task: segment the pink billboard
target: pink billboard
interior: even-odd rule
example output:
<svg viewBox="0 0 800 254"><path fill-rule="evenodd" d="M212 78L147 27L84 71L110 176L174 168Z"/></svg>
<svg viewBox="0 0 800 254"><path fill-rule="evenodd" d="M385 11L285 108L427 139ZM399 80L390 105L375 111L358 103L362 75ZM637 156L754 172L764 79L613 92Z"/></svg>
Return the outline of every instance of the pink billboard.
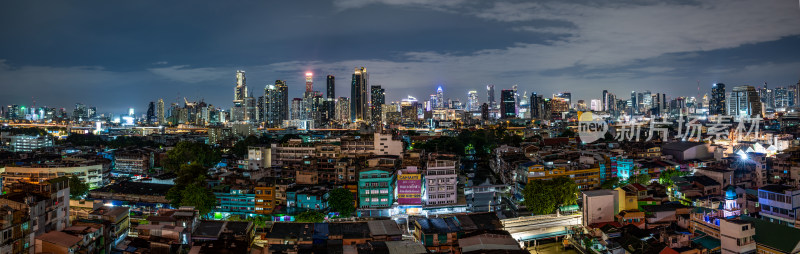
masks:
<svg viewBox="0 0 800 254"><path fill-rule="evenodd" d="M421 205L421 174L402 174L397 177L398 195L398 203L401 205Z"/></svg>

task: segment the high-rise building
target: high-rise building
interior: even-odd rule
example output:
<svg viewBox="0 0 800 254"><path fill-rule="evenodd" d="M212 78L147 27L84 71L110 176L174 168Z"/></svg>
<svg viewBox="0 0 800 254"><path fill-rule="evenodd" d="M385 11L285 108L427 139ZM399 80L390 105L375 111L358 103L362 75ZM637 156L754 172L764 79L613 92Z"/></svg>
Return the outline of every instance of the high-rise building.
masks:
<svg viewBox="0 0 800 254"><path fill-rule="evenodd" d="M501 90L501 118L514 118L516 115L516 102L514 96L514 90Z"/></svg>
<svg viewBox="0 0 800 254"><path fill-rule="evenodd" d="M602 101L598 99L592 99L590 102L590 110L595 111L602 111Z"/></svg>
<svg viewBox="0 0 800 254"><path fill-rule="evenodd" d="M367 91L368 83L368 76L365 66L360 68L355 68L354 74L352 75L351 92L351 99L350 103L351 109L351 121L364 121L368 117L367 113L368 97Z"/></svg>
<svg viewBox="0 0 800 254"><path fill-rule="evenodd" d="M335 114L336 116L336 111L335 82L335 76L331 75L327 75L326 80L326 98L324 104L324 110L325 112L323 122L327 123L331 121L336 119Z"/></svg>
<svg viewBox="0 0 800 254"><path fill-rule="evenodd" d="M632 91L631 94L630 104L631 110L631 115L638 113L639 113L639 106L638 106L640 102L637 99L637 93L634 91Z"/></svg>
<svg viewBox="0 0 800 254"><path fill-rule="evenodd" d="M487 84L487 95L488 105L490 109L490 110L495 109L496 104L495 101L495 95L494 86L493 84L489 84L488 86Z"/></svg>
<svg viewBox="0 0 800 254"><path fill-rule="evenodd" d="M338 122L343 123L349 122L351 120L351 116L350 111L351 110L349 98L345 97L339 97L336 102L336 114L335 112L336 117L335 118Z"/></svg>
<svg viewBox="0 0 800 254"><path fill-rule="evenodd" d="M279 127L283 122L283 120L289 120L287 113L289 109L288 104L288 88L286 85L285 81L280 80L276 80L274 85L266 85L264 99L265 117L264 121L266 127L274 128Z"/></svg>
<svg viewBox="0 0 800 254"><path fill-rule="evenodd" d="M565 101L570 109L572 105L571 92L563 92L554 96L554 98L559 98L565 100Z"/></svg>
<svg viewBox="0 0 800 254"><path fill-rule="evenodd" d="M306 120L302 118L305 116L301 113L304 111L303 100L300 98L295 98L292 100L291 107L291 120Z"/></svg>
<svg viewBox="0 0 800 254"><path fill-rule="evenodd" d="M146 117L145 122L146 120L147 124L154 124L152 123L156 122L155 111L155 102L153 102L151 101L148 105L148 107L146 113Z"/></svg>
<svg viewBox="0 0 800 254"><path fill-rule="evenodd" d="M248 95L247 91L245 73L243 70L237 70L236 73L236 81L235 94L234 101L233 101L235 106L237 105L239 106L243 105L245 97Z"/></svg>
<svg viewBox="0 0 800 254"><path fill-rule="evenodd" d="M534 92L533 92L529 98L530 102L529 101L530 113L531 118L535 119L539 119L543 116L541 116L542 101L542 96L536 94L538 93Z"/></svg>
<svg viewBox="0 0 800 254"><path fill-rule="evenodd" d="M607 90L603 90L602 93L602 98L601 96L602 104L602 111L608 111L609 105L608 98L608 94L609 94Z"/></svg>
<svg viewBox="0 0 800 254"><path fill-rule="evenodd" d="M443 89L442 86L438 86L436 94L436 103L434 106L434 108L439 109L445 108L444 103Z"/></svg>
<svg viewBox="0 0 800 254"><path fill-rule="evenodd" d="M726 99L727 105L727 111L728 115L741 117L746 116L751 118L762 114L762 106L756 89L752 86L737 86L729 93Z"/></svg>
<svg viewBox="0 0 800 254"><path fill-rule="evenodd" d="M478 95L476 90L472 90L468 92L467 104L466 108L468 112L475 112L480 111L480 105L481 105L478 99Z"/></svg>
<svg viewBox="0 0 800 254"><path fill-rule="evenodd" d="M376 86L371 86L371 119L373 123L380 123L384 120L381 117L382 111L382 107L385 103L385 90L378 85Z"/></svg>
<svg viewBox="0 0 800 254"><path fill-rule="evenodd" d="M306 72L305 75L306 86L304 87L306 88L305 92L309 93L313 91L313 73L311 72Z"/></svg>
<svg viewBox="0 0 800 254"><path fill-rule="evenodd" d="M159 125L165 125L166 123L165 110L164 106L165 107L163 99L159 98L156 110L157 121Z"/></svg>
<svg viewBox="0 0 800 254"><path fill-rule="evenodd" d="M780 109L783 110L788 107L792 105L793 99L793 95L792 88L778 87L772 90L772 100L773 106L776 110Z"/></svg>
<svg viewBox="0 0 800 254"><path fill-rule="evenodd" d="M711 91L711 95L710 102L708 107L710 115L726 115L726 105L727 105L726 101L725 84L721 83L715 83L712 87Z"/></svg>
<svg viewBox="0 0 800 254"><path fill-rule="evenodd" d="M798 82L794 87L794 106L800 106L800 81L798 81Z"/></svg>

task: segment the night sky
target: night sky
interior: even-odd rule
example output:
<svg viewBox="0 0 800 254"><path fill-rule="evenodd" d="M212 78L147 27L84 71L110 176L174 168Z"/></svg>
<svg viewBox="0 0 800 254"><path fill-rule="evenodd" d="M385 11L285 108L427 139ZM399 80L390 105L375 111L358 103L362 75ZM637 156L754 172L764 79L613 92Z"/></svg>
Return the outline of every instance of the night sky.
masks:
<svg viewBox="0 0 800 254"><path fill-rule="evenodd" d="M698 81L703 95L715 81L730 85L787 86L800 81L800 7L795 0L679 1L669 0L585 1L357 0L308 1L0 1L0 104L32 105L32 98L41 106L73 108L78 101L98 108L101 113L122 113L130 106L143 114L148 102L164 98L166 103L201 99L220 108L232 107L235 70L246 70L248 87L255 97L263 95L264 86L282 78L290 86L290 97L301 97L306 70L315 72L315 89L324 92L325 74L337 76L337 96L350 96L351 75L354 67L365 66L370 74L370 85L383 85L389 102L411 95L423 101L441 84L446 97L465 101L467 90L478 90L481 102L486 100L486 84L494 84L498 91L519 84L519 90L548 95L562 91L572 91L574 100L599 98L604 88L625 99L634 91L666 92L670 96L696 96Z"/></svg>

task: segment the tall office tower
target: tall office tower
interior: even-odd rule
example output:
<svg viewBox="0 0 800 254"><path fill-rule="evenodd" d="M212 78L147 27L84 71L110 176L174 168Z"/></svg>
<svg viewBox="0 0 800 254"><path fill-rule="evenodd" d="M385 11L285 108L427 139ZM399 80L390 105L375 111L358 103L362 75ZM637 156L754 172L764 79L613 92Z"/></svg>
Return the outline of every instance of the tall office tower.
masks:
<svg viewBox="0 0 800 254"><path fill-rule="evenodd" d="M164 106L165 107L163 99L159 98L156 110L157 121L159 125L166 125L165 110Z"/></svg>
<svg viewBox="0 0 800 254"><path fill-rule="evenodd" d="M148 107L146 113L146 117L145 122L146 120L147 124L152 124L156 121L155 118L155 102L151 102L153 101L149 102Z"/></svg>
<svg viewBox="0 0 800 254"><path fill-rule="evenodd" d="M265 100L265 96L261 95L263 96L258 96L256 102L256 118L255 122L256 122L260 123L265 121L265 113L266 109L265 107L266 103Z"/></svg>
<svg viewBox="0 0 800 254"><path fill-rule="evenodd" d="M637 100L637 93L634 91L632 91L631 94L630 105L631 111L631 115L638 113L639 113L638 107L639 103Z"/></svg>
<svg viewBox="0 0 800 254"><path fill-rule="evenodd" d="M798 82L794 87L794 106L800 106L800 81L798 81Z"/></svg>
<svg viewBox="0 0 800 254"><path fill-rule="evenodd" d="M468 92L467 104L467 108L466 108L468 112L476 112L480 110L480 104L478 99L478 95L476 90L472 90Z"/></svg>
<svg viewBox="0 0 800 254"><path fill-rule="evenodd" d="M351 109L351 121L365 121L368 116L367 114L368 108L367 109L368 99L367 89L368 83L368 76L365 66L360 68L355 68L354 74L352 75L351 92L351 99L350 103Z"/></svg>
<svg viewBox="0 0 800 254"><path fill-rule="evenodd" d="M385 90L381 86L377 85L378 86L371 86L371 118L373 123L381 123L383 120L381 116L382 114L382 107L385 103Z"/></svg>
<svg viewBox="0 0 800 254"><path fill-rule="evenodd" d="M554 96L555 98L559 98L565 100L570 108L572 107L572 104L573 102L571 98L571 92L563 92Z"/></svg>
<svg viewBox="0 0 800 254"><path fill-rule="evenodd" d="M306 81L305 85L306 89L305 92L310 93L313 91L313 73L311 72L306 72L305 75L305 81Z"/></svg>
<svg viewBox="0 0 800 254"><path fill-rule="evenodd" d="M487 97L489 109L491 110L495 109L496 105L495 100L495 95L494 86L493 84L489 84L488 86L487 84Z"/></svg>
<svg viewBox="0 0 800 254"><path fill-rule="evenodd" d="M592 99L590 103L590 109L593 111L602 111L602 100L596 99Z"/></svg>
<svg viewBox="0 0 800 254"><path fill-rule="evenodd" d="M442 86L438 86L436 94L436 103L434 106L435 108L440 109L445 108L444 103L443 90Z"/></svg>
<svg viewBox="0 0 800 254"><path fill-rule="evenodd" d="M75 109L73 111L73 120L78 121L84 121L88 119L88 113L87 108L84 104L80 103L76 103ZM14 110L14 113L17 114L18 110Z"/></svg>
<svg viewBox="0 0 800 254"><path fill-rule="evenodd" d="M601 96L602 104L602 111L608 111L609 109L608 94L609 94L607 90L603 90L602 93L602 98Z"/></svg>
<svg viewBox="0 0 800 254"><path fill-rule="evenodd" d="M257 113L256 101L252 96L248 96L244 98L244 106L245 110L244 119L242 120L249 122L255 122L257 121L256 117Z"/></svg>
<svg viewBox="0 0 800 254"><path fill-rule="evenodd" d="M338 122L343 123L349 122L351 118L350 109L351 111L350 103L349 99L346 97L339 97L336 102L336 114L335 112L336 117L335 118Z"/></svg>
<svg viewBox="0 0 800 254"><path fill-rule="evenodd" d="M784 87L777 87L773 89L772 90L772 98L773 108L777 110L779 109L784 110L788 107L792 104L790 104L793 99L790 95L790 90L792 89L788 89Z"/></svg>
<svg viewBox="0 0 800 254"><path fill-rule="evenodd" d="M516 115L516 107L514 95L514 90L501 90L501 118L514 118Z"/></svg>
<svg viewBox="0 0 800 254"><path fill-rule="evenodd" d="M759 89L758 90L758 94L763 107L766 109L772 109L774 106L774 90L768 88L767 83L765 82L763 87Z"/></svg>
<svg viewBox="0 0 800 254"><path fill-rule="evenodd" d="M514 102L515 102L515 109L518 113L519 105L519 99L518 88L518 84L516 84L512 86Z"/></svg>
<svg viewBox="0 0 800 254"><path fill-rule="evenodd" d="M535 92L533 92L529 98L530 102L529 101L530 112L531 118L537 119L541 117L540 113L541 105L542 101L541 100L542 98Z"/></svg>
<svg viewBox="0 0 800 254"><path fill-rule="evenodd" d="M303 117L302 111L304 110L303 105L303 100L300 98L293 98L292 102L291 103L291 120L305 120L301 117Z"/></svg>
<svg viewBox="0 0 800 254"><path fill-rule="evenodd" d="M710 99L708 94L707 93L703 95L702 100L698 103L698 107L696 108L708 108L710 104Z"/></svg>
<svg viewBox="0 0 800 254"><path fill-rule="evenodd" d="M436 108L436 105L438 105L438 101L437 103L438 98L435 94L431 94L428 102L426 102L425 109L426 111L430 111Z"/></svg>
<svg viewBox="0 0 800 254"><path fill-rule="evenodd" d="M728 115L741 117L746 116L754 117L762 114L762 106L756 89L752 86L737 86L729 93L726 99L727 105L727 111Z"/></svg>
<svg viewBox="0 0 800 254"><path fill-rule="evenodd" d="M517 116L518 118L529 119L531 118L530 105L530 101L526 91L522 93L522 98L520 99Z"/></svg>
<svg viewBox="0 0 800 254"><path fill-rule="evenodd" d="M324 122L328 122L336 119L335 115L336 111L335 104L336 106L335 87L335 76L331 75L327 75L326 82L326 98L324 106L325 110Z"/></svg>
<svg viewBox="0 0 800 254"><path fill-rule="evenodd" d="M97 111L96 107L89 107L87 110L87 115L89 119L92 119L96 117L97 115Z"/></svg>
<svg viewBox="0 0 800 254"><path fill-rule="evenodd" d="M710 115L726 115L726 105L727 105L726 101L725 84L721 83L716 83L712 86L711 93L711 97L710 102L708 107Z"/></svg>
<svg viewBox="0 0 800 254"><path fill-rule="evenodd" d="M236 73L236 79L235 96L233 101L235 106L241 106L244 104L244 100L247 95L248 95L247 91L245 73L243 70L237 70Z"/></svg>
<svg viewBox="0 0 800 254"><path fill-rule="evenodd" d="M282 120L289 120L289 107L288 86L284 80L275 80L275 86L277 91L277 95L276 93L278 103L275 104L275 109L278 113L276 121L278 125L282 124Z"/></svg>
<svg viewBox="0 0 800 254"><path fill-rule="evenodd" d="M265 126L271 128L275 128L280 126L284 120L289 120L287 112L289 110L288 103L288 89L284 81L280 80L276 80L274 85L268 85L265 87L264 104L265 117L264 118Z"/></svg>
<svg viewBox="0 0 800 254"><path fill-rule="evenodd" d="M326 80L326 98L331 99L335 101L336 97L335 96L335 76L333 75L327 75Z"/></svg>

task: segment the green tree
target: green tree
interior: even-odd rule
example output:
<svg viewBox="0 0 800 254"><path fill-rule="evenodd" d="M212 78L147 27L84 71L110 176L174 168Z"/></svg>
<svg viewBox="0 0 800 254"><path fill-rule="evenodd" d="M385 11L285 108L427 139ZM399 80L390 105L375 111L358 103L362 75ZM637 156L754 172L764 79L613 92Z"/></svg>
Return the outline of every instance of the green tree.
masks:
<svg viewBox="0 0 800 254"><path fill-rule="evenodd" d="M600 187L603 189L613 189L619 186L620 184L620 179L617 177L612 177L603 182Z"/></svg>
<svg viewBox="0 0 800 254"><path fill-rule="evenodd" d="M295 218L296 223L297 222L301 222L314 223L323 222L325 217L325 215L317 211L311 210L300 213Z"/></svg>
<svg viewBox="0 0 800 254"><path fill-rule="evenodd" d="M173 172L178 171L185 164L190 162L197 163L204 166L209 167L220 161L221 155L219 151L205 144L201 143L182 141L177 144L173 149L167 152L167 157L162 162L162 164L166 170Z"/></svg>
<svg viewBox="0 0 800 254"><path fill-rule="evenodd" d="M557 206L560 206L577 204L578 192L579 191L578 186L571 178L565 176L561 176L553 179L548 183L550 185L548 189L550 190L551 194L555 197Z"/></svg>
<svg viewBox="0 0 800 254"><path fill-rule="evenodd" d="M631 183L638 183L643 185L647 185L651 180L652 178L648 175L650 174L638 174L640 175L636 175L629 177L628 182Z"/></svg>
<svg viewBox="0 0 800 254"><path fill-rule="evenodd" d="M680 171L669 169L671 170L662 171L659 176L659 183L660 183L666 186L669 186L673 184L672 177L679 176L684 176L688 174L688 172L684 171Z"/></svg>
<svg viewBox="0 0 800 254"><path fill-rule="evenodd" d="M179 206L183 205L182 199L184 190L191 184L195 184L199 186L205 186L205 181L207 177L207 170L204 166L194 163L182 165L178 171L176 179L174 181L175 185L169 189L165 197L170 201L173 206Z"/></svg>
<svg viewBox="0 0 800 254"><path fill-rule="evenodd" d="M89 185L80 180L76 175L72 175L69 179L70 197L72 199L80 199L86 195L88 193L89 189Z"/></svg>
<svg viewBox="0 0 800 254"><path fill-rule="evenodd" d="M537 215L554 213L557 203L556 197L552 196L551 190L545 180L534 180L525 185L523 192L524 199L523 203L529 211Z"/></svg>
<svg viewBox="0 0 800 254"><path fill-rule="evenodd" d="M216 198L210 189L205 188L197 183L192 183L182 190L181 197L180 206L192 206L199 211L200 215L204 216L211 212L211 211L216 205Z"/></svg>
<svg viewBox="0 0 800 254"><path fill-rule="evenodd" d="M332 210L338 212L341 216L346 217L350 217L355 210L353 193L347 189L343 188L337 188L330 192L328 200L329 206Z"/></svg>

